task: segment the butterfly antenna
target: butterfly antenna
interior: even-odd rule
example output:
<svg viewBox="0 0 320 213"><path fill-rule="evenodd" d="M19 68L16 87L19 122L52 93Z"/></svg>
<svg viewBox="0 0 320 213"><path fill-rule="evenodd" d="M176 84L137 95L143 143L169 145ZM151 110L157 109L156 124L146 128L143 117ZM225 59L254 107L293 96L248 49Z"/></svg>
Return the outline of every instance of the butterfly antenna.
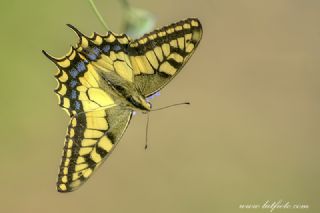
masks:
<svg viewBox="0 0 320 213"><path fill-rule="evenodd" d="M147 113L147 120L146 129L146 133L145 140L146 138L145 145L145 151L148 147L148 136L149 122L149 113Z"/></svg>
<svg viewBox="0 0 320 213"><path fill-rule="evenodd" d="M183 103L178 103L170 105L167 106L154 109L149 110L151 111L157 111L173 107L181 105L189 105L192 103L188 102L181 102Z"/></svg>

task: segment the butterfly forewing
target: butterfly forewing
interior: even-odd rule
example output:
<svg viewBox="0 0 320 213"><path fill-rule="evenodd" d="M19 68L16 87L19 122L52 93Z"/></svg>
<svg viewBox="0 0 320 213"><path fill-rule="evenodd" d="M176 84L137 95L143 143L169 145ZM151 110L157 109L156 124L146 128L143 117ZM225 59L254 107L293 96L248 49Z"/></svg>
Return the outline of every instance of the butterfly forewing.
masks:
<svg viewBox="0 0 320 213"><path fill-rule="evenodd" d="M143 95L149 96L161 89L178 73L188 60L195 50L201 39L202 35L202 28L198 19L187 19L154 31L145 35L141 38L134 41L129 44L129 50L130 59L135 77L134 76L134 81L138 88L142 90Z"/></svg>

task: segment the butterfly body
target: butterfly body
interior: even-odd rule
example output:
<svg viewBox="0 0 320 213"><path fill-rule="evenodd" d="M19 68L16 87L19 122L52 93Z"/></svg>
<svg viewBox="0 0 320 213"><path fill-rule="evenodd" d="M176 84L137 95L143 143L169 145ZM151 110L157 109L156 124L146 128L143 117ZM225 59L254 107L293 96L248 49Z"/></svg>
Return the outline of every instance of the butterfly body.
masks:
<svg viewBox="0 0 320 213"><path fill-rule="evenodd" d="M151 111L151 105L146 99L156 93L172 80L187 62L200 42L202 34L202 28L199 20L191 18L170 25L154 31L136 40L132 40L124 34L117 34L110 32L103 36L95 33L89 37L84 35L74 27L68 24L77 34L80 40L76 47L72 47L68 54L61 58L55 58L43 51L48 58L55 63L58 68L58 72L55 76L58 82L58 86L55 91L59 99L59 105L70 115L70 120L65 141L62 160L59 171L57 186L58 192L70 192L80 187L107 158L120 140L130 121L133 111L139 110L145 112Z"/></svg>
<svg viewBox="0 0 320 213"><path fill-rule="evenodd" d="M135 84L120 77L116 74L112 72L105 72L98 69L97 70L102 80L100 83L103 87L105 91L108 90L108 91L112 90L116 97L114 99L118 101L117 105L121 105L122 107L129 108L133 110L148 111L150 111L151 107L150 103L146 101L146 98Z"/></svg>

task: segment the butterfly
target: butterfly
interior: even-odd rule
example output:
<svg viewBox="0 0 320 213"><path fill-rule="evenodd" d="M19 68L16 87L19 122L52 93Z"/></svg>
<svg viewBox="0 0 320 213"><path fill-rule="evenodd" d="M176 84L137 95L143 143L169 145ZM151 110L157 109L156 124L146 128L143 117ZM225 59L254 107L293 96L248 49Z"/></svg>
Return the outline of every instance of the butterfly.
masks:
<svg viewBox="0 0 320 213"><path fill-rule="evenodd" d="M103 35L94 33L90 36L86 36L73 26L67 25L79 36L79 42L75 47L71 47L70 51L63 58L54 58L44 51L42 52L57 66L58 71L55 77L59 83L55 91L58 96L59 104L67 113L70 117L70 122L67 131L57 183L57 191L62 192L70 192L80 187L107 158L111 153L123 135L135 110L147 112L151 110L151 105L146 99L159 91L175 77L194 52L202 37L202 26L197 18L189 18L153 31L135 40L124 34L116 34L110 31Z"/></svg>

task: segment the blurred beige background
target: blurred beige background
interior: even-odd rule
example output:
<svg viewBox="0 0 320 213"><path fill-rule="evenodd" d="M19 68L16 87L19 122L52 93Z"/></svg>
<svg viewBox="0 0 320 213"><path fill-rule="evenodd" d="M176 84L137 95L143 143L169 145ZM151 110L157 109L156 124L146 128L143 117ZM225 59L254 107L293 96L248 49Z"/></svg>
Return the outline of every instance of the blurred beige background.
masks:
<svg viewBox="0 0 320 213"><path fill-rule="evenodd" d="M145 115L135 116L121 142L110 158L80 190L67 194L56 193L55 185L68 119L67 115L58 107L56 95L52 91L57 85L53 77L54 65L41 54L42 48L57 56L62 56L77 39L73 32L66 27L65 23L71 23L87 34L95 31L103 33L104 29L95 16L86 0L26 1L13 0L0 2L1 44L1 76L0 80L1 102L1 139L0 212L78 212L142 213L241 212L270 212L265 209L239 209L240 204L261 204L268 200L273 201L283 200L295 204L308 204L310 209L300 210L277 210L273 212L319 212L320 179L319 156L320 144L320 0L197 0L163 0L159 1L131 0L132 5L149 10L157 17L157 27L188 17L198 17L202 22L204 30L203 39L195 54L177 78L162 91L161 96L152 101L155 108L187 100L193 103L189 106L151 113L148 150L144 151L145 129ZM112 29L119 33L122 14L121 8L116 0L96 0L97 6Z"/></svg>

